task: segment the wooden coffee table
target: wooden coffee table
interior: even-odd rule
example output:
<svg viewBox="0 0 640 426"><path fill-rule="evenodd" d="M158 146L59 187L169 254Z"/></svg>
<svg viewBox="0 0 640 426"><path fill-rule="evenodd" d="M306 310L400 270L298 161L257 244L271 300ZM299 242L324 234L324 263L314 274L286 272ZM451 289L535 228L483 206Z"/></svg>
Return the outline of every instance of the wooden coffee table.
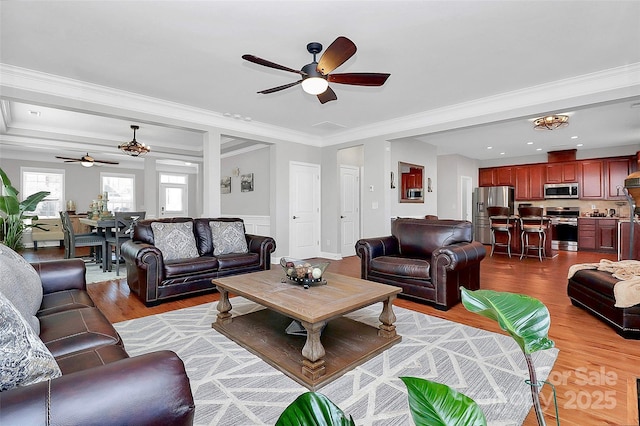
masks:
<svg viewBox="0 0 640 426"><path fill-rule="evenodd" d="M392 303L402 288L326 272L323 277L328 284L304 288L300 285L282 281L285 273L280 268L271 270L216 279L212 280L221 295L217 306L218 314L213 328L255 354L311 390L315 390L375 356L401 340L393 324L396 319L392 309ZM348 313L353 312L378 302L384 302L378 328L344 317ZM229 293L242 296L267 308L253 313L232 317ZM293 319L298 320L306 330L306 337L286 334L285 329Z"/></svg>

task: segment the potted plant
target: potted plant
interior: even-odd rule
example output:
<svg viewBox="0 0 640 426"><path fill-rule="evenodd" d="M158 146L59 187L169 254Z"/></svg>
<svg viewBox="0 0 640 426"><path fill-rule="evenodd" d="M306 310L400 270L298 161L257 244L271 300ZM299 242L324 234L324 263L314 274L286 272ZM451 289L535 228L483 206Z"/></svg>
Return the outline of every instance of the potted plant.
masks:
<svg viewBox="0 0 640 426"><path fill-rule="evenodd" d="M11 249L17 251L23 248L22 239L24 229L28 226L38 226L36 225L26 225L24 222L25 219L37 220L37 216L27 214L34 211L38 203L51 193L43 190L29 196L24 200L20 202L18 198L19 191L13 187L10 180L4 171L0 167L0 179L2 180L3 190L0 196L0 208L2 227L2 242Z"/></svg>
<svg viewBox="0 0 640 426"><path fill-rule="evenodd" d="M306 392L300 396L285 409L276 422L276 426L356 426L351 416L348 419L345 413L324 395L316 392Z"/></svg>

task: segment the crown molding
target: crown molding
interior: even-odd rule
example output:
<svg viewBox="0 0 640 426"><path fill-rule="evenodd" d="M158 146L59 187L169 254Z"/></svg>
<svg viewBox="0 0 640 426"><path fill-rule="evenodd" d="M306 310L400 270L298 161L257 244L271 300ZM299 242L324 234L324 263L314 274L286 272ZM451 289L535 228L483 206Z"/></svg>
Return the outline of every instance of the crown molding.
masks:
<svg viewBox="0 0 640 426"><path fill-rule="evenodd" d="M640 62L556 81L427 111L342 132L324 139L323 147L383 135L392 135L413 136L518 117L529 114L538 114L554 103L564 102L566 105L574 101L572 107L636 96L640 95Z"/></svg>
<svg viewBox="0 0 640 426"><path fill-rule="evenodd" d="M215 128L232 135L236 133L321 147L351 142L373 137L395 138L421 135L455 128L544 113L554 109L569 109L573 107L614 100L640 95L640 62L543 84L415 114L370 125L342 131L332 136L323 137L255 121L242 122L215 112L81 81L0 63L0 91L9 88L36 94L42 94L71 100L85 106L93 104L131 112L132 115L141 114L178 121L182 126L195 130L206 131Z"/></svg>
<svg viewBox="0 0 640 426"><path fill-rule="evenodd" d="M168 118L181 122L184 127L195 130L206 131L211 128L216 128L225 133L240 132L278 140L321 146L322 140L317 136L255 121L243 122L224 116L220 113L138 94L82 81L0 63L0 94L7 88L68 99L80 103L84 106L94 104L131 112L135 114L148 114L161 118Z"/></svg>

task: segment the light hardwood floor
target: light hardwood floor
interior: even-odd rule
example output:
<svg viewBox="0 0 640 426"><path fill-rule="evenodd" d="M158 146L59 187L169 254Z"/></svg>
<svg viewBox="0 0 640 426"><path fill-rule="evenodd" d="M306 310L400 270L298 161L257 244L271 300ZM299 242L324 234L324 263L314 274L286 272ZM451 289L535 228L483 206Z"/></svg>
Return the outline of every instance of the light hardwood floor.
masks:
<svg viewBox="0 0 640 426"><path fill-rule="evenodd" d="M560 423L565 426L618 425L638 425L638 404L635 379L640 378L640 340L624 340L610 328L583 310L572 306L566 294L568 266L576 263L597 262L603 258L614 260L616 256L598 253L579 253L559 252L558 256L541 262L533 258L517 259L497 254L484 260L481 269L481 288L527 294L541 300L550 310L552 321L549 336L561 351L548 381L556 386ZM215 301L219 298L217 293L183 299L148 308L129 292L126 280L89 284L89 292L97 305L113 323ZM495 322L468 312L460 303L445 313L429 306L397 298L395 305L491 331L503 333ZM361 264L356 256L339 261L332 261L328 271L359 277ZM45 248L35 252L28 250L23 253L29 262L62 257L62 250L55 248ZM541 393L547 424L555 424L555 415L550 388L547 384ZM531 412L523 425L537 425L535 414Z"/></svg>

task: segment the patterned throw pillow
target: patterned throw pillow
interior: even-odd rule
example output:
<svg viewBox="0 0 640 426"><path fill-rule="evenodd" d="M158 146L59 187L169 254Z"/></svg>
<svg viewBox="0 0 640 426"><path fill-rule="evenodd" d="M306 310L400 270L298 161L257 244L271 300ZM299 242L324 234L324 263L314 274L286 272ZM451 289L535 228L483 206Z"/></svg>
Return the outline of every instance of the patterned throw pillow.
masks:
<svg viewBox="0 0 640 426"><path fill-rule="evenodd" d="M4 295L0 292L0 392L19 386L23 386L58 377L62 374L60 369L51 353L18 311Z"/></svg>
<svg viewBox="0 0 640 426"><path fill-rule="evenodd" d="M192 258L198 257L199 255L196 245L192 222L171 223L157 222L152 222L151 226L154 236L154 242L156 247L162 252L164 261L179 259Z"/></svg>
<svg viewBox="0 0 640 426"><path fill-rule="evenodd" d="M43 287L39 276L35 269L20 255L5 245L0 243L0 290L29 324L38 336L40 332L40 323L35 315L41 306L43 295Z"/></svg>
<svg viewBox="0 0 640 426"><path fill-rule="evenodd" d="M214 249L214 255L237 253L247 253L248 251L243 223L238 221L233 222L211 221L209 222L212 233L212 238Z"/></svg>

